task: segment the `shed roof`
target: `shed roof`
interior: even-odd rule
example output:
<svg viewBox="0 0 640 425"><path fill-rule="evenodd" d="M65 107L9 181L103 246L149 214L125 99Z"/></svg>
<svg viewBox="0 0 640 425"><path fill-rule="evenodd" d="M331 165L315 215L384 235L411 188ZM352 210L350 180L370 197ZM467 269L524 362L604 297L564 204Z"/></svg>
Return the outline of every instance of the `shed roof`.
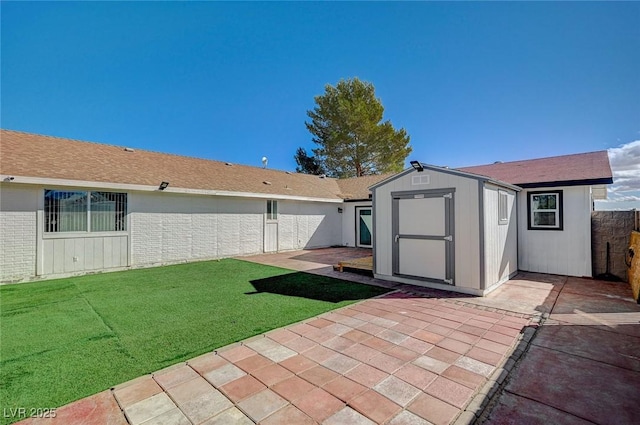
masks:
<svg viewBox="0 0 640 425"><path fill-rule="evenodd" d="M420 163L424 170L434 171L437 172L454 175L470 179L473 179L508 188L513 190L520 191L521 188L510 183L487 176L456 169L451 169L448 167L435 166L430 164ZM371 186L369 190L373 190L380 186L384 185L391 181L395 180L415 171L412 166L400 173L384 178L380 179Z"/></svg>
<svg viewBox="0 0 640 425"><path fill-rule="evenodd" d="M163 181L170 182L170 188L178 188L300 197L339 200L345 198L337 179L301 174L236 164L230 165L224 162L135 149L132 153L123 147L0 129L0 172L4 175L118 184L157 186ZM360 187L360 183L350 182L345 187Z"/></svg>
<svg viewBox="0 0 640 425"><path fill-rule="evenodd" d="M567 186L578 185L611 184L613 180L607 151L593 152L517 161L459 168L459 170L490 177L494 179L511 183L524 188L533 187Z"/></svg>

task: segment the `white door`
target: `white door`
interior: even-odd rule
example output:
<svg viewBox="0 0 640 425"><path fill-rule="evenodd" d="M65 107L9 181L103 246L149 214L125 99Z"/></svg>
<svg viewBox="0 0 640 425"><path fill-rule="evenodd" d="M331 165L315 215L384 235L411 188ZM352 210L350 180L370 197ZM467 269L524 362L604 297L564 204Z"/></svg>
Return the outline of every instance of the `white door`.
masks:
<svg viewBox="0 0 640 425"><path fill-rule="evenodd" d="M264 252L276 252L278 249L278 201L274 200L267 200L266 205L264 240Z"/></svg>
<svg viewBox="0 0 640 425"><path fill-rule="evenodd" d="M393 201L393 230L394 234L393 247L393 273L396 275L441 283L453 284L454 263L453 214L453 199L454 189L417 192L395 193Z"/></svg>
<svg viewBox="0 0 640 425"><path fill-rule="evenodd" d="M372 207L355 207L356 215L356 247L372 248L372 231L373 227L372 216Z"/></svg>

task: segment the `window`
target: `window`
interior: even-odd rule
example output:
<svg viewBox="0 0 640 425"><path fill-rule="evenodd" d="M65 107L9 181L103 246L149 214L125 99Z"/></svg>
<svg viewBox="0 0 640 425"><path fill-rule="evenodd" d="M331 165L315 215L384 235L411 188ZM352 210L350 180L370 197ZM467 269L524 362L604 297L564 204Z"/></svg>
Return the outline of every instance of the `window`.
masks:
<svg viewBox="0 0 640 425"><path fill-rule="evenodd" d="M45 190L45 203L44 207L45 221L45 232L64 232L87 231L88 224L87 220L88 208L87 192L71 191Z"/></svg>
<svg viewBox="0 0 640 425"><path fill-rule="evenodd" d="M278 202L275 200L267 200L267 220L277 220L278 206Z"/></svg>
<svg viewBox="0 0 640 425"><path fill-rule="evenodd" d="M498 206L499 224L507 224L509 220L508 211L508 193L500 190L498 193L498 202L499 202Z"/></svg>
<svg viewBox="0 0 640 425"><path fill-rule="evenodd" d="M420 175L412 176L412 185L426 185L430 183L430 176L427 174L424 174Z"/></svg>
<svg viewBox="0 0 640 425"><path fill-rule="evenodd" d="M91 192L90 206L91 220L91 231L97 232L112 231L126 231L127 193L101 192Z"/></svg>
<svg viewBox="0 0 640 425"><path fill-rule="evenodd" d="M563 206L562 191L549 191L547 192L528 192L528 226L529 230L563 230Z"/></svg>
<svg viewBox="0 0 640 425"><path fill-rule="evenodd" d="M66 232L103 232L126 231L127 193L103 192L69 191L51 190L47 189L44 193L45 203L44 201L45 232L49 233Z"/></svg>

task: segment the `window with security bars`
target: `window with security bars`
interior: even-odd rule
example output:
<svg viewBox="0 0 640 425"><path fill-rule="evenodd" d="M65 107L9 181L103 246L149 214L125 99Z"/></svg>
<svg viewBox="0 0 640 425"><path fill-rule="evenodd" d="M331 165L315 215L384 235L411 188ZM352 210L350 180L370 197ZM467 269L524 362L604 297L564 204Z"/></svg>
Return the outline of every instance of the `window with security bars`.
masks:
<svg viewBox="0 0 640 425"><path fill-rule="evenodd" d="M126 231L127 199L127 193L88 191L67 191L46 189L44 195L44 218L45 232L49 233L66 232L103 232Z"/></svg>

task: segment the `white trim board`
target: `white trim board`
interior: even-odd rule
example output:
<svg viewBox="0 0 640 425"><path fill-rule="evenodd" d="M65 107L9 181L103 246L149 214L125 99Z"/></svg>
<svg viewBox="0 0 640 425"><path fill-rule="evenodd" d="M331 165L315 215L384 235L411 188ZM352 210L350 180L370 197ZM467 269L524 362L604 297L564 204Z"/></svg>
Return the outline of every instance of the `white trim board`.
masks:
<svg viewBox="0 0 640 425"><path fill-rule="evenodd" d="M0 181L5 184L10 185L26 184L59 187L64 187L118 190L138 191L145 192L163 192L168 193L213 196L218 196L265 199L290 200L300 201L334 203L341 204L345 201L341 199L322 198L264 193L238 192L234 191L214 190L181 188L168 186L166 190L160 191L156 185L139 185L119 183L98 182L74 180L44 178L34 177L16 176L0 175ZM13 177L13 181L5 181L8 177Z"/></svg>

